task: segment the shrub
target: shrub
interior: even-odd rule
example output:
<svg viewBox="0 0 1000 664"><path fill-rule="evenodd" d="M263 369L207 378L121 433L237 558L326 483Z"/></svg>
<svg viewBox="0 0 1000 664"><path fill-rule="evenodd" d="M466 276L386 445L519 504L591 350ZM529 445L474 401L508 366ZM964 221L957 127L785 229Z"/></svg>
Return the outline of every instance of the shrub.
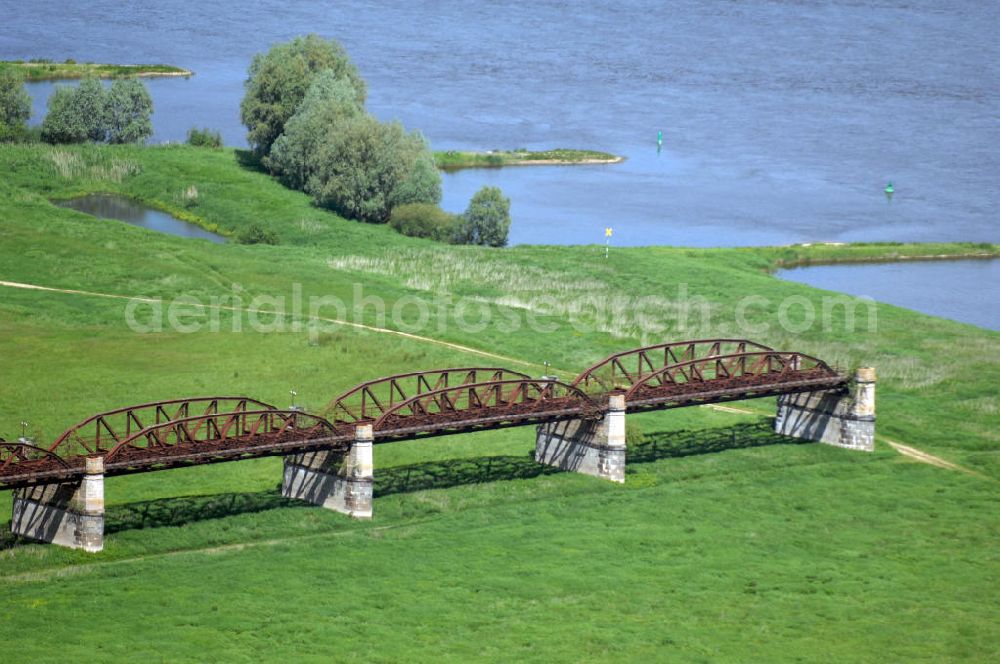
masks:
<svg viewBox="0 0 1000 664"><path fill-rule="evenodd" d="M498 187L483 186L472 198L463 218L456 239L461 243L501 247L507 244L510 222L509 199L504 196Z"/></svg>
<svg viewBox="0 0 1000 664"><path fill-rule="evenodd" d="M207 128L199 129L193 126L188 132L186 141L188 145L199 147L206 147L216 149L222 147L222 138L220 132L211 130Z"/></svg>
<svg viewBox="0 0 1000 664"><path fill-rule="evenodd" d="M332 40L325 40L317 35L295 38L291 42L275 45L265 54L257 54L252 61L245 86L246 92L240 106L241 120L248 130L248 141L258 155L265 156L270 153L273 144L284 131L285 123L294 115L317 74L330 69L336 77L348 81L355 93L355 98L359 106L363 105L366 94L365 83L340 44Z"/></svg>
<svg viewBox="0 0 1000 664"><path fill-rule="evenodd" d="M23 124L12 127L8 127L0 123L0 143L19 143L24 144L41 142L41 127L29 127Z"/></svg>
<svg viewBox="0 0 1000 664"><path fill-rule="evenodd" d="M279 244L279 240L276 234L272 231L263 227L257 223L253 223L238 234L237 241L242 244L262 244L275 245Z"/></svg>
<svg viewBox="0 0 1000 664"><path fill-rule="evenodd" d="M391 227L401 234L413 237L426 238L446 242L453 242L460 223L460 217L447 213L435 204L419 203L410 203L398 206L391 211L390 223Z"/></svg>
<svg viewBox="0 0 1000 664"><path fill-rule="evenodd" d="M199 194L196 185L192 184L182 192L181 197L184 207L190 209L198 205L198 198Z"/></svg>

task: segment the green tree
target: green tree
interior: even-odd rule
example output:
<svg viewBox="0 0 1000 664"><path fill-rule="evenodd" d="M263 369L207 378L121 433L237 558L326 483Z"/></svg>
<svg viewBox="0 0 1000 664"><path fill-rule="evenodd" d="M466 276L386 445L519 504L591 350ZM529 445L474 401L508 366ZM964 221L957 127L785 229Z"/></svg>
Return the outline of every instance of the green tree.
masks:
<svg viewBox="0 0 1000 664"><path fill-rule="evenodd" d="M27 122L31 113L31 98L23 87L23 76L17 71L11 68L0 68L0 140L4 140L22 135L26 132Z"/></svg>
<svg viewBox="0 0 1000 664"><path fill-rule="evenodd" d="M50 143L80 143L86 141L88 133L86 121L78 111L74 103L75 95L75 89L70 87L56 86L49 98L47 104L47 113L41 125L41 135L44 140Z"/></svg>
<svg viewBox="0 0 1000 664"><path fill-rule="evenodd" d="M99 79L93 77L89 77L82 80L74 93L73 102L86 130L86 139L95 142L104 142L107 138L107 94Z"/></svg>
<svg viewBox="0 0 1000 664"><path fill-rule="evenodd" d="M144 84L136 79L119 79L114 81L107 92L105 106L106 135L109 143L142 143L153 133L150 117L153 111L152 100Z"/></svg>
<svg viewBox="0 0 1000 664"><path fill-rule="evenodd" d="M441 176L436 167L433 154L428 144L418 132L415 132L424 146L416 156L408 177L395 188L390 198L391 207L415 203L438 204L442 198Z"/></svg>
<svg viewBox="0 0 1000 664"><path fill-rule="evenodd" d="M248 130L248 140L258 155L265 157L270 153L273 144L284 131L285 123L294 115L317 74L330 69L336 77L346 80L354 90L358 105L363 106L366 94L366 85L340 44L332 40L326 40L315 34L302 37L297 37L290 42L275 45L265 54L257 54L253 59L245 86L246 93L241 103L241 120Z"/></svg>
<svg viewBox="0 0 1000 664"><path fill-rule="evenodd" d="M427 149L425 141L419 133L406 133L401 124L395 122L383 124L368 115L362 115L344 122L338 131L326 134L314 154L313 171L305 190L313 195L318 205L332 209L345 216L367 222L383 223L389 220L396 189L409 180L416 162Z"/></svg>
<svg viewBox="0 0 1000 664"><path fill-rule="evenodd" d="M57 86L48 101L48 111L42 123L42 139L52 143L78 143L88 141L103 141L107 139L106 98L103 86L97 78L85 78L77 88Z"/></svg>
<svg viewBox="0 0 1000 664"><path fill-rule="evenodd" d="M341 130L346 122L363 114L363 108L358 104L356 92L352 84L331 70L326 70L318 75L311 85L297 111L285 124L284 132L273 144L268 158L271 170L285 185L294 189L304 189L316 168L315 155L320 144L331 134Z"/></svg>
<svg viewBox="0 0 1000 664"><path fill-rule="evenodd" d="M462 243L501 247L507 244L510 222L510 200L504 196L498 187L484 186L473 196L463 217L463 223L458 235L458 240Z"/></svg>

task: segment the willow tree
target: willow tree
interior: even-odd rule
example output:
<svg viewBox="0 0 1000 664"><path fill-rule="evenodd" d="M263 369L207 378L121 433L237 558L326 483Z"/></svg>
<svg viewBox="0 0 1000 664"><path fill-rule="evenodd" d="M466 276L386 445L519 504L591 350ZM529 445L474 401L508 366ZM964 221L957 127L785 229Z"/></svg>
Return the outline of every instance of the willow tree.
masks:
<svg viewBox="0 0 1000 664"><path fill-rule="evenodd" d="M270 154L273 144L283 132L287 121L295 114L316 76L328 70L351 85L358 105L363 106L366 95L365 83L340 43L312 34L304 37L297 37L290 42L273 45L267 53L256 55L250 65L248 78L245 83L245 95L240 106L241 120L248 130L248 141L259 156L264 157Z"/></svg>
<svg viewBox="0 0 1000 664"><path fill-rule="evenodd" d="M107 133L107 142L112 143L143 143L153 132L150 116L153 111L152 100L145 86L136 79L120 79L113 82L106 95L105 106L105 122Z"/></svg>
<svg viewBox="0 0 1000 664"><path fill-rule="evenodd" d="M0 140L16 137L24 133L31 113L31 98L23 87L24 76L13 68L0 67Z"/></svg>

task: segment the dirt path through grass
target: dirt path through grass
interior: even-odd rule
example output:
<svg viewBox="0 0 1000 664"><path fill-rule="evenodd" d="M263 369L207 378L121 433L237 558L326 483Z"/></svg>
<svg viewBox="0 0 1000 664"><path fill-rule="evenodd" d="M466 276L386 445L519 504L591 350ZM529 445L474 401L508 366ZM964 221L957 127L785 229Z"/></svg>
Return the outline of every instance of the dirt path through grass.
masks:
<svg viewBox="0 0 1000 664"><path fill-rule="evenodd" d="M979 478L986 479L990 479L980 473L953 463L941 458L903 444L883 438L884 441L891 446L894 450L902 455L920 462L935 466L941 468L964 473Z"/></svg>
<svg viewBox="0 0 1000 664"><path fill-rule="evenodd" d="M304 316L307 320L329 323L339 324L376 333L389 334L425 343L430 343L460 351L531 367L543 367L543 365L454 343L401 331L333 318L314 316ZM153 298L67 289L0 280L0 287L34 290L81 296L123 300L133 300L149 303L155 303L161 301ZM217 306L221 310L274 315L275 311L222 305ZM186 305L208 309L208 305L192 303Z"/></svg>
<svg viewBox="0 0 1000 664"><path fill-rule="evenodd" d="M421 525L430 520L420 520L371 528L359 527L339 531L286 536L281 538L235 543L202 548L183 549L124 558L50 568L29 572L7 575L0 575L0 583L47 581L56 578L86 574L105 567L131 564L151 560L177 557L187 555L208 555L248 549L282 545L294 541L305 541L319 539L347 537L355 535L367 534Z"/></svg>

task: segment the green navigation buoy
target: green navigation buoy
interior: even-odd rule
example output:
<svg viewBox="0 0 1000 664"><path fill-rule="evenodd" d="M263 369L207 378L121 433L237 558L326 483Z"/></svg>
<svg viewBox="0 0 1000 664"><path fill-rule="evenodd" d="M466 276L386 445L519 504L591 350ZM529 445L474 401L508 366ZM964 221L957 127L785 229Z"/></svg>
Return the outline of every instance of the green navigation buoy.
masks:
<svg viewBox="0 0 1000 664"><path fill-rule="evenodd" d="M658 135L657 140L658 147L662 146L663 138L663 134L662 130L658 131Z"/></svg>
<svg viewBox="0 0 1000 664"><path fill-rule="evenodd" d="M885 192L886 194L890 194L894 193L894 188L892 183L893 182L889 181L885 188Z"/></svg>

